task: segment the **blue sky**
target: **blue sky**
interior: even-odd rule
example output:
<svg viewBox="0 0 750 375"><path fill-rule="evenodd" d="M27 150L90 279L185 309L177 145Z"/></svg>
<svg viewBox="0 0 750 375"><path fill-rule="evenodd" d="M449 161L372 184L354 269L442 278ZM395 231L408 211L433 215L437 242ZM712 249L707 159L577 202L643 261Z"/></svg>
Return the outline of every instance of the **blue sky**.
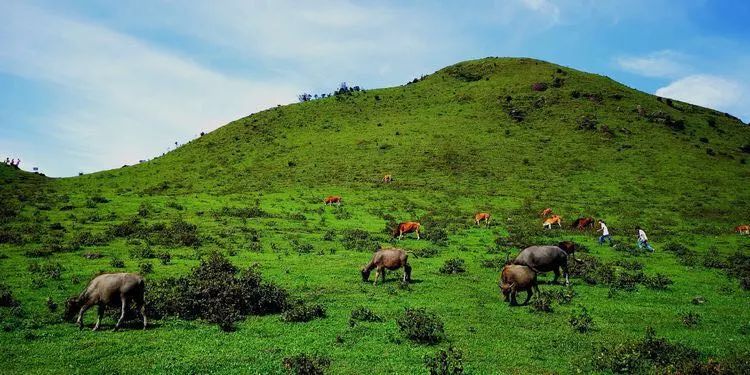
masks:
<svg viewBox="0 0 750 375"><path fill-rule="evenodd" d="M156 156L204 131L210 131L233 119L276 105L294 102L299 92L329 92L342 80L368 88L397 85L459 61L489 56L527 56L605 75L640 90L723 110L750 122L750 2L741 0L597 0L415 1L330 1L316 2L219 0L215 1L26 1L0 0L0 156L21 157L23 169L39 168L50 176L66 176L118 167Z"/></svg>

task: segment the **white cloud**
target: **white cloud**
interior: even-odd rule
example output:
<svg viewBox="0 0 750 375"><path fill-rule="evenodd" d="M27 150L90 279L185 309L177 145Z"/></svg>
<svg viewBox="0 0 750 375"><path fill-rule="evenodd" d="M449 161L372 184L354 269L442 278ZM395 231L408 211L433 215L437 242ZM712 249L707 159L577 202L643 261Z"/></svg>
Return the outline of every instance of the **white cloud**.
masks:
<svg viewBox="0 0 750 375"><path fill-rule="evenodd" d="M256 81L226 76L131 37L97 25L55 15L17 3L5 4L0 20L0 71L47 84L59 95L56 113L36 120L36 124L59 141L59 155L50 155L49 150L35 149L25 150L26 158L48 165L58 164L60 158L68 159L69 165L52 173L73 175L79 168L88 171L116 167L158 154L176 140L184 140L203 130L211 130L229 121L264 108L293 101L298 88L269 81Z"/></svg>
<svg viewBox="0 0 750 375"><path fill-rule="evenodd" d="M616 63L619 67L627 71L648 77L673 78L683 76L691 71L691 67L683 61L688 57L680 53L669 50L662 50L643 56L626 56L617 58Z"/></svg>
<svg viewBox="0 0 750 375"><path fill-rule="evenodd" d="M560 20L560 7L549 0L521 0L521 3L527 8L531 10L539 13L549 18L550 18L552 24L557 24Z"/></svg>
<svg viewBox="0 0 750 375"><path fill-rule="evenodd" d="M747 110L749 102L747 95L740 83L722 77L702 74L692 75L677 80L664 87L657 89L655 94L659 96L675 99L702 106L729 112L738 115L748 115Z"/></svg>

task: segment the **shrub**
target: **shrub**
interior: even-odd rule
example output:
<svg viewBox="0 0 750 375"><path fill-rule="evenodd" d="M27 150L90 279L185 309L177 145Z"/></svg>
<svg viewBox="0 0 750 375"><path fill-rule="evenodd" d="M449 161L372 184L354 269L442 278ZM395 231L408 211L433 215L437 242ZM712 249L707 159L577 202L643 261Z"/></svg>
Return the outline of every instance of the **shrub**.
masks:
<svg viewBox="0 0 750 375"><path fill-rule="evenodd" d="M258 218L269 217L270 215L259 207L257 203L254 207L222 207L220 210L212 212L214 216L228 216L242 218Z"/></svg>
<svg viewBox="0 0 750 375"><path fill-rule="evenodd" d="M149 262L147 262L139 264L139 271L141 275L145 275L149 274L153 272L153 264Z"/></svg>
<svg viewBox="0 0 750 375"><path fill-rule="evenodd" d="M125 266L125 262L121 259L114 257L111 260L110 265L114 268L124 268Z"/></svg>
<svg viewBox="0 0 750 375"><path fill-rule="evenodd" d="M591 330L594 326L593 319L585 307L582 307L580 311L573 313L569 319L569 323L570 323L574 330L580 333L585 333Z"/></svg>
<svg viewBox="0 0 750 375"><path fill-rule="evenodd" d="M97 252L87 252L82 254L82 256L86 259L92 260L95 259L99 259L103 257L103 256L101 253Z"/></svg>
<svg viewBox="0 0 750 375"><path fill-rule="evenodd" d="M31 263L28 268L31 273L48 279L59 280L61 279L63 268L60 263L46 263L42 264L38 263Z"/></svg>
<svg viewBox="0 0 750 375"><path fill-rule="evenodd" d="M706 302L705 298L702 296L695 296L691 301L692 304L696 305L700 305Z"/></svg>
<svg viewBox="0 0 750 375"><path fill-rule="evenodd" d="M325 232L322 238L325 241L333 241L336 237L336 231L332 230L329 230Z"/></svg>
<svg viewBox="0 0 750 375"><path fill-rule="evenodd" d="M347 220L352 218L352 214L343 207L341 206L336 206L333 213L335 218L338 220Z"/></svg>
<svg viewBox="0 0 750 375"><path fill-rule="evenodd" d="M304 354L300 354L290 357L285 357L283 360L283 365L289 373L297 375L320 375L324 374L326 369L330 366L330 361L327 357L315 356Z"/></svg>
<svg viewBox="0 0 750 375"><path fill-rule="evenodd" d="M698 314L693 312L689 312L680 315L680 318L683 324L687 327L691 328L697 326L700 322L702 317Z"/></svg>
<svg viewBox="0 0 750 375"><path fill-rule="evenodd" d="M552 81L551 86L555 88L559 88L563 86L565 82L566 81L562 78L558 77L554 77Z"/></svg>
<svg viewBox="0 0 750 375"><path fill-rule="evenodd" d="M239 273L229 260L217 253L212 253L187 275L182 277L153 281L147 284L147 303L148 315L156 317L174 316L189 320L200 318L219 325L222 330L231 331L235 322L246 315L258 315L281 312L287 305L288 294L285 290L273 284L263 281L261 276L254 268L249 268Z"/></svg>
<svg viewBox="0 0 750 375"><path fill-rule="evenodd" d="M152 259L156 257L156 254L151 247L147 244L143 244L130 249L129 250L129 254L132 259Z"/></svg>
<svg viewBox="0 0 750 375"><path fill-rule="evenodd" d="M505 263L505 259L501 257L495 257L491 258L487 258L480 261L480 266L484 268L488 268L493 269L499 271L504 267Z"/></svg>
<svg viewBox="0 0 750 375"><path fill-rule="evenodd" d="M576 294L572 287L569 286L562 289L556 289L548 290L548 296L553 300L560 304L566 304L570 303Z"/></svg>
<svg viewBox="0 0 750 375"><path fill-rule="evenodd" d="M509 108L507 112L511 119L512 119L517 122L521 122L524 121L526 114L522 110L515 108Z"/></svg>
<svg viewBox="0 0 750 375"><path fill-rule="evenodd" d="M446 260L439 270L442 274L452 274L463 273L466 271L465 267L465 263L463 259L457 258L452 258L447 260Z"/></svg>
<svg viewBox="0 0 750 375"><path fill-rule="evenodd" d="M354 229L350 230L346 230L342 235L341 242L345 249L350 250L370 252L376 251L380 248L380 244L369 232L359 229Z"/></svg>
<svg viewBox="0 0 750 375"><path fill-rule="evenodd" d="M546 291L541 291L536 294L534 299L531 302L532 311L539 312L544 312L549 313L553 312L552 303L552 296L550 292Z"/></svg>
<svg viewBox="0 0 750 375"><path fill-rule="evenodd" d="M53 312L57 311L58 305L58 304L54 302L54 301L51 297L47 297L46 301L45 299L45 304L49 312Z"/></svg>
<svg viewBox="0 0 750 375"><path fill-rule="evenodd" d="M610 371L616 373L647 373L657 369L661 369L658 373L668 369L673 369L668 373L687 373L675 370L696 364L700 357L700 353L694 350L679 344L673 344L665 339L656 337L653 329L649 328L643 340L622 344L611 347L601 347L594 355L594 366L597 371Z"/></svg>
<svg viewBox="0 0 750 375"><path fill-rule="evenodd" d="M351 315L349 321L349 325L353 327L359 322L382 322L383 318L379 316L366 307L362 307L360 306L351 311Z"/></svg>
<svg viewBox="0 0 750 375"><path fill-rule="evenodd" d="M431 228L427 233L425 237L434 244L439 245L445 245L448 240L448 234L446 230L442 228Z"/></svg>
<svg viewBox="0 0 750 375"><path fill-rule="evenodd" d="M717 248L712 246L708 250L704 255L702 263L704 267L708 268L712 268L721 269L727 268L728 264L724 261L719 253Z"/></svg>
<svg viewBox="0 0 750 375"><path fill-rule="evenodd" d="M406 337L415 342L423 344L435 344L440 342L445 337L443 321L434 313L422 308L406 308L404 312L397 319L397 323L401 331Z"/></svg>
<svg viewBox="0 0 750 375"><path fill-rule="evenodd" d="M548 85L545 83L541 82L537 82L532 85L532 90L540 92L545 91L548 89Z"/></svg>
<svg viewBox="0 0 750 375"><path fill-rule="evenodd" d="M644 267L643 263L640 262L636 260L619 260L614 263L614 264L627 270L636 271L642 270Z"/></svg>
<svg viewBox="0 0 750 375"><path fill-rule="evenodd" d="M292 240L291 243L292 246L297 253L301 255L304 254L308 254L312 252L313 252L314 248L312 244L308 243L301 243L297 240Z"/></svg>
<svg viewBox="0 0 750 375"><path fill-rule="evenodd" d="M97 196L99 195L88 198L95 203L108 203L109 201L108 199L102 196Z"/></svg>
<svg viewBox="0 0 750 375"><path fill-rule="evenodd" d="M464 374L463 355L461 351L451 346L446 350L439 350L431 357L425 355L424 358L425 365L430 375L459 375Z"/></svg>
<svg viewBox="0 0 750 375"><path fill-rule="evenodd" d="M594 116L591 116L587 115L579 119L578 124L578 129L581 130L595 130L597 129L598 121Z"/></svg>
<svg viewBox="0 0 750 375"><path fill-rule="evenodd" d="M158 253L157 252L156 256L160 261L162 265L167 265L171 263L171 254L167 251L162 251Z"/></svg>
<svg viewBox="0 0 750 375"><path fill-rule="evenodd" d="M669 285L673 284L672 280L666 276L659 273L655 274L657 275L651 277L647 276L643 277L642 283L647 287L653 289L659 290L663 290L667 289Z"/></svg>
<svg viewBox="0 0 750 375"><path fill-rule="evenodd" d="M24 243L24 239L18 231L12 228L0 228L0 243L14 244L19 245Z"/></svg>
<svg viewBox="0 0 750 375"><path fill-rule="evenodd" d="M286 322L307 322L317 318L324 318L326 314L325 308L319 304L308 304L301 300L299 300L294 303L282 313L282 320Z"/></svg>
<svg viewBox="0 0 750 375"><path fill-rule="evenodd" d="M11 290L7 285L0 283L0 307L16 307L20 305L13 295Z"/></svg>

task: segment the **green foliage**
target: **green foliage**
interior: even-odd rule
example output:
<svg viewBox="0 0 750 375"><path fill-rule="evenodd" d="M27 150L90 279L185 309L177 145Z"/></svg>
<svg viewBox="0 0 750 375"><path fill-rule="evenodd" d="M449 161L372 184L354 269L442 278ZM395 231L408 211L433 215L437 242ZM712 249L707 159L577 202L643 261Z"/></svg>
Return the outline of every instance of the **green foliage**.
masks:
<svg viewBox="0 0 750 375"><path fill-rule="evenodd" d="M0 307L14 307L19 306L19 302L15 299L12 292L8 286L4 284L0 284Z"/></svg>
<svg viewBox="0 0 750 375"><path fill-rule="evenodd" d="M588 332L594 328L594 324L593 319L586 308L582 307L580 311L573 313L568 320L570 324L575 331L580 333L584 333Z"/></svg>
<svg viewBox="0 0 750 375"><path fill-rule="evenodd" d="M444 325L442 321L437 314L426 309L422 308L406 308L402 314L397 319L397 323L401 331L408 339L421 344L437 344L445 338Z"/></svg>
<svg viewBox="0 0 750 375"><path fill-rule="evenodd" d="M445 261L443 265L440 267L439 272L445 274L455 274L462 273L466 272L465 263L464 259L456 258L452 258Z"/></svg>
<svg viewBox="0 0 750 375"><path fill-rule="evenodd" d="M283 358L283 366L287 369L288 373L298 375L323 375L325 371L330 365L331 361L328 357L313 355L303 354Z"/></svg>
<svg viewBox="0 0 750 375"><path fill-rule="evenodd" d="M430 375L460 375L464 374L463 354L462 351L452 346L451 346L446 350L439 350L432 356L424 355L424 363Z"/></svg>
<svg viewBox="0 0 750 375"><path fill-rule="evenodd" d="M359 322L382 322L384 319L369 309L365 307L360 306L352 310L349 320L349 325L353 327Z"/></svg>
<svg viewBox="0 0 750 375"><path fill-rule="evenodd" d="M297 300L288 307L282 314L282 320L286 322L307 322L317 318L324 318L326 315L326 311L323 305L307 303L301 300Z"/></svg>

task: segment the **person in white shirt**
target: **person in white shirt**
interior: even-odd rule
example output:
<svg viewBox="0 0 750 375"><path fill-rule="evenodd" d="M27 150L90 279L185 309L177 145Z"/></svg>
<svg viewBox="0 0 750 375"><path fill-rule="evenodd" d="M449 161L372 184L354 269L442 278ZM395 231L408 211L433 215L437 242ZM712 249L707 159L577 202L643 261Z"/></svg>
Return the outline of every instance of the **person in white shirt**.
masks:
<svg viewBox="0 0 750 375"><path fill-rule="evenodd" d="M645 233L640 227L636 227L637 235L638 235L637 246L639 249L643 249L644 247L648 250L652 252L654 252L654 248L649 244L648 239Z"/></svg>
<svg viewBox="0 0 750 375"><path fill-rule="evenodd" d="M613 245L613 241L610 235L608 228L603 220L599 220L600 229L596 232L602 232L602 235L598 238L599 246L603 244L605 240L608 240L610 245Z"/></svg>

